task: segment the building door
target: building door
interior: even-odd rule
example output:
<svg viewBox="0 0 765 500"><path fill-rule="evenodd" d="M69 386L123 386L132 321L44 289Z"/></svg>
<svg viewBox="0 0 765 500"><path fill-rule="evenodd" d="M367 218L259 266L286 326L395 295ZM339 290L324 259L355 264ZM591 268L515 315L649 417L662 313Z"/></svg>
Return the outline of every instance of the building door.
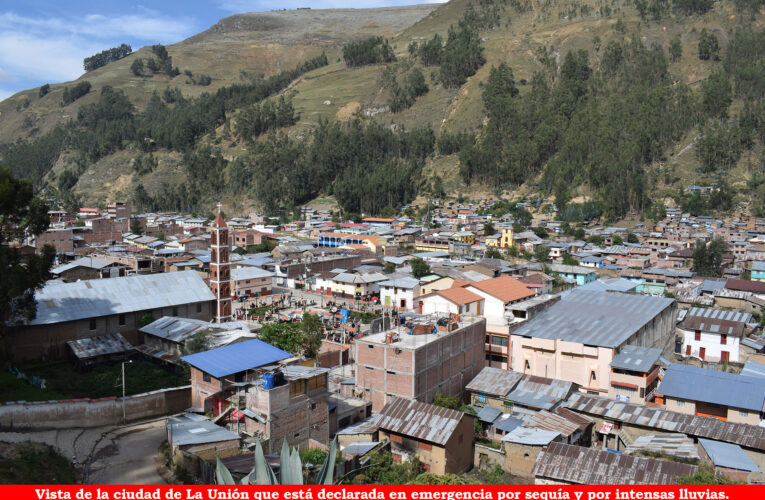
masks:
<svg viewBox="0 0 765 500"><path fill-rule="evenodd" d="M700 352L699 356L701 360L705 360L705 348L703 347L701 347L699 352Z"/></svg>
<svg viewBox="0 0 765 500"><path fill-rule="evenodd" d="M727 351L722 351L721 354L721 362L727 363L728 361L729 363L729 357L730 353Z"/></svg>

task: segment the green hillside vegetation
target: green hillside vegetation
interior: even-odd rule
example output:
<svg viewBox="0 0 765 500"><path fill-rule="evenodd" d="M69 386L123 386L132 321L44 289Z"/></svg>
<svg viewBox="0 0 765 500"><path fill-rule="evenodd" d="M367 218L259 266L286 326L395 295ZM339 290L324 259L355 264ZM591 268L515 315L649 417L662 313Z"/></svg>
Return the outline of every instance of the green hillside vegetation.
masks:
<svg viewBox="0 0 765 500"><path fill-rule="evenodd" d="M147 47L95 70L75 84L36 89L26 101L10 98L0 110L14 116L37 113L19 140L0 125L0 136L17 140L0 148L3 163L60 201L76 193L89 203L103 203L109 197L130 197L144 210L206 211L221 197L243 211L253 206L281 214L318 197L335 199L346 213L383 214L424 195L531 194L553 197L559 208L616 219L635 213L656 217L668 202L699 213L730 209L741 203L759 215L765 201L765 165L763 161L765 117L765 2L753 0L614 0L553 2L549 0L451 0L407 28L385 8L375 14L403 32L362 24L360 11L346 11L353 34L341 41L337 34L298 38L310 21L294 24L299 14L235 16L178 45ZM274 56L261 75L243 67L223 69L188 64L211 49L227 55L246 46L233 33L260 43L252 57ZM688 183L720 185L715 198L684 195ZM56 99L58 111L37 104ZM115 74L112 85L101 84L106 73ZM581 199L592 200L586 211L580 210ZM16 101L16 111L6 109L8 101ZM63 91L71 101L62 109Z"/></svg>

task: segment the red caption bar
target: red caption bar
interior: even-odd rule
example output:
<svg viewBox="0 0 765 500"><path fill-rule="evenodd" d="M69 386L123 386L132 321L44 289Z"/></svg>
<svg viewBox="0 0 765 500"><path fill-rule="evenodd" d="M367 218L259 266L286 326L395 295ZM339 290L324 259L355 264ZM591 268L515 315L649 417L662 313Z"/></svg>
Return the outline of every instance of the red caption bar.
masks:
<svg viewBox="0 0 765 500"><path fill-rule="evenodd" d="M414 486L354 486L199 486L168 485L158 486L100 486L9 485L0 487L0 498L47 500L665 500L709 500L763 498L765 490L762 486L734 485L716 486L646 486L612 485L607 486L495 485L446 486L442 485Z"/></svg>

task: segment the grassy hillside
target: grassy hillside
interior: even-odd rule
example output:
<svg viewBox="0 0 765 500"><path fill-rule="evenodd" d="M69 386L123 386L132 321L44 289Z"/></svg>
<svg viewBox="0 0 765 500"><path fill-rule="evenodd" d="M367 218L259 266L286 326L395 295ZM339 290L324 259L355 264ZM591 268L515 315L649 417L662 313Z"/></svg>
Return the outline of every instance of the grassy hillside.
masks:
<svg viewBox="0 0 765 500"><path fill-rule="evenodd" d="M70 84L53 85L50 93L39 99L37 89L23 92L0 103L0 143L42 135L56 125L75 118L79 107L97 101L100 89L107 85L123 90L138 111L144 109L152 94L175 86L188 98L236 83L247 83L262 74L270 75L292 67L325 51L330 64L301 75L281 93L291 101L300 120L284 131L297 142L307 137L322 119L343 120L357 117L399 130L430 126L437 134L466 130L483 135L487 121L481 92L492 68L505 62L512 69L521 96L530 93L533 74L546 71L554 78L566 54L581 49L588 51L590 67L599 68L604 49L611 41L624 42L636 37L648 48L657 45L667 49L674 38L681 39L682 55L668 67L675 84L684 83L696 90L722 63L718 60L700 60L697 52L702 28L718 37L721 56L736 28L759 30L765 28L765 11L753 14L738 12L731 1L717 1L711 11L702 15L686 15L668 11L655 21L650 14L642 17L631 0L541 0L487 1L453 0L446 4L367 10L290 11L244 14L225 18L208 30L166 49L182 74L171 79L164 75L136 78L129 69L134 59L152 57L149 47L80 77L94 84L89 94L67 106L60 107L62 90ZM132 165L142 154L136 144L131 144L86 166L74 189L89 203L103 203L116 197L130 196L135 185L142 184L150 194L157 193L162 185L182 182L186 175L180 152L161 149L152 154L158 166L148 175L135 172ZM439 66L424 67L408 54L410 42L423 43L437 33L446 39L450 26L456 26L470 5L496 7L493 27L480 32L486 63L459 88L445 88L438 80ZM714 181L715 176L699 174L695 146L700 133L695 128L678 140L665 157L646 168L654 199L662 199L687 184ZM343 44L375 35L388 37L398 59L397 63L349 68L341 61ZM484 185L463 185L457 155L434 155L425 162L422 179L441 177L444 188L450 195L487 196L494 193ZM386 109L392 92L384 77L386 69L401 80L415 68L423 70L430 91L416 99L412 106L395 114ZM228 161L249 157L251 147L230 132L236 125L236 113L229 113L225 124L197 141L212 147ZM762 146L759 142L730 171L731 183L742 188L762 157ZM240 211L259 205L249 190L235 189L225 197ZM63 171L72 168L73 156L63 154L45 180L53 186ZM211 75L210 86L195 85L183 72L187 69L194 75ZM503 193L510 196L533 194L538 177L529 185ZM586 185L579 185L571 194L573 198L592 194ZM742 101L734 99L729 115L734 118L741 108ZM333 198L325 193L317 195L324 201Z"/></svg>

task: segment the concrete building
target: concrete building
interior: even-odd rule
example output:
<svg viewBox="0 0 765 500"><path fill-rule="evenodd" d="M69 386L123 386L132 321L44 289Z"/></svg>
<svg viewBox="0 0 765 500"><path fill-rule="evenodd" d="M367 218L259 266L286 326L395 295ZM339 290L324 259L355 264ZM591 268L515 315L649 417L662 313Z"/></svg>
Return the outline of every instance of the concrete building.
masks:
<svg viewBox="0 0 765 500"><path fill-rule="evenodd" d="M266 451L275 452L281 448L283 440L287 440L290 445L301 448L305 447L310 439L325 443L329 441L330 426L329 415L328 368L310 367L299 365L288 365L277 368L273 368L254 384L247 389L244 413L245 428L247 433L260 439Z"/></svg>
<svg viewBox="0 0 765 500"><path fill-rule="evenodd" d="M748 331L747 324L754 322L752 314L714 309L693 307L688 312L685 318L678 328L678 333L683 337L683 345L680 354L687 357L694 357L704 361L719 362L739 362L740 342Z"/></svg>
<svg viewBox="0 0 765 500"><path fill-rule="evenodd" d="M427 472L440 475L448 473L457 474L465 472L471 468L473 451L474 417L466 413L408 399L392 398L381 411L378 423L380 439L390 441L393 460L398 463L407 460L411 455L419 458Z"/></svg>
<svg viewBox="0 0 765 500"><path fill-rule="evenodd" d="M356 394L372 402L373 411L380 411L392 397L411 399L427 403L431 403L438 392L453 396L459 395L470 380L479 372L483 365L483 350L485 331L485 320L481 318L430 315L413 319L411 326L400 324L398 328L363 337L355 341L356 377Z"/></svg>
<svg viewBox="0 0 765 500"><path fill-rule="evenodd" d="M611 362L624 346L633 345L663 349L673 338L678 304L672 299L613 292L575 290L566 295L558 302L511 332L511 368L516 372L569 381L579 384L583 390L607 395L610 387Z"/></svg>
<svg viewBox="0 0 765 500"><path fill-rule="evenodd" d="M66 341L120 332L132 345L142 344L142 336L139 332L142 318L147 315L157 318L164 316L175 316L207 320L211 318L214 296L202 279L193 271L131 276L66 283L48 284L36 293L37 315L29 324L14 328L4 340L5 355L18 359L58 358L66 355Z"/></svg>
<svg viewBox="0 0 765 500"><path fill-rule="evenodd" d="M248 296L256 296L271 295L275 273L256 267L243 267L231 270L231 281L233 285L233 294L235 297Z"/></svg>
<svg viewBox="0 0 765 500"><path fill-rule="evenodd" d="M669 410L681 413L705 417L712 417L725 421L764 426L763 409L765 402L765 382L762 378L745 376L685 365L671 364L667 370L657 390L657 401L663 402L664 406Z"/></svg>
<svg viewBox="0 0 765 500"><path fill-rule="evenodd" d="M659 382L660 359L662 351L658 349L628 345L623 347L610 364L611 368L610 381L608 396L620 401L640 403L653 402L654 392Z"/></svg>
<svg viewBox="0 0 765 500"><path fill-rule="evenodd" d="M380 301L383 306L387 308L395 308L403 311L412 310L414 307L415 297L420 296L420 284L418 279L410 277L403 277L379 282L380 292Z"/></svg>

